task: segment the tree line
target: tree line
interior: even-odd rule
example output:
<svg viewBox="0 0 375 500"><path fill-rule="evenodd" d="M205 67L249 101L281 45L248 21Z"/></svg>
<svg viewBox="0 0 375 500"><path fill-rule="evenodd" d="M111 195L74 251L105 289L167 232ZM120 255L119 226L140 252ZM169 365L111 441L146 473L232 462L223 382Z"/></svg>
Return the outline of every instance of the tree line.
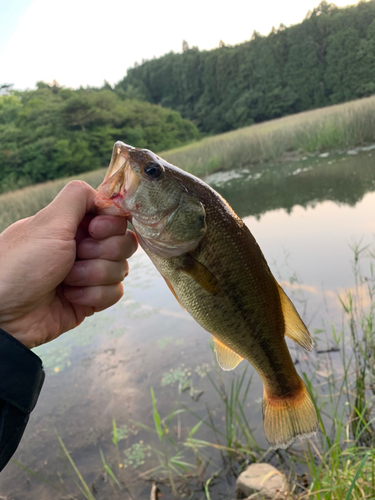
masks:
<svg viewBox="0 0 375 500"><path fill-rule="evenodd" d="M138 147L145 147L157 152L180 146L198 139L202 133L208 135L227 131L285 115L375 94L375 0L368 0L345 9L323 1L299 24L287 28L282 25L265 37L254 31L249 41L235 46L227 46L222 40L218 49L202 52L196 47L190 48L184 40L182 54L170 53L160 58L145 62L130 69L125 77L113 89L106 83L101 89L91 88L73 90L59 86L56 82L51 85L39 82L36 90L13 91L8 84L0 84L0 192L35 183L71 175L105 166L109 163L113 143L119 139Z"/></svg>
<svg viewBox="0 0 375 500"><path fill-rule="evenodd" d="M170 53L160 58L148 61L129 70L126 77L116 86L116 91L124 94L135 95L140 99L179 111L183 117L188 118L205 134L215 134L289 114L355 99L375 93L375 0L360 2L355 6L340 8L323 0L300 24L287 28L282 25L265 37L254 31L249 41L235 46L227 46L221 40L219 49L201 51L196 47L190 49L185 41L182 54Z"/></svg>
<svg viewBox="0 0 375 500"><path fill-rule="evenodd" d="M50 85L39 82L36 90L23 92L10 90L9 85L2 85L4 94L0 96L0 192L52 179L73 175L108 165L114 141L121 140L132 145L157 151L173 148L198 139L200 135L196 127L177 112L146 102L141 102L114 92L108 84L101 89L82 89L74 90L61 87L57 84Z"/></svg>

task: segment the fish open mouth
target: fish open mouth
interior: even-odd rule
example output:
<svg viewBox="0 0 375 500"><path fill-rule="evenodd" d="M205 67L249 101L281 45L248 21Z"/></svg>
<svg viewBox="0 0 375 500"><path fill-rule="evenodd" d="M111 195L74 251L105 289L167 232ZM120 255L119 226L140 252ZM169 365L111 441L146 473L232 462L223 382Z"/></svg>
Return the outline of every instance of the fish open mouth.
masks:
<svg viewBox="0 0 375 500"><path fill-rule="evenodd" d="M124 206L123 202L131 186L134 188L139 183L134 181L138 179L131 168L129 158L129 151L131 147L126 145L119 140L114 146L110 163L103 181L98 190L98 194L95 200L95 205L101 210L115 206L120 209L123 215L129 215Z"/></svg>
<svg viewBox="0 0 375 500"><path fill-rule="evenodd" d="M103 184L107 182L111 178L125 166L129 159L129 151L121 141L119 141L114 144L111 160L107 171L103 181Z"/></svg>

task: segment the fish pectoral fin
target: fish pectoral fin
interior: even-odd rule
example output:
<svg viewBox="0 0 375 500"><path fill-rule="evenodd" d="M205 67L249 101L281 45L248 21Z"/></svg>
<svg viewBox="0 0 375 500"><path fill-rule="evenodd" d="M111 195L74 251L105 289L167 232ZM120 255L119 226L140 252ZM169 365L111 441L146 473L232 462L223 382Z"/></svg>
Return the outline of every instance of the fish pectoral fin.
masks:
<svg viewBox="0 0 375 500"><path fill-rule="evenodd" d="M180 305L185 312L186 310L182 304L181 303L169 280L164 277L163 277L168 287Z"/></svg>
<svg viewBox="0 0 375 500"><path fill-rule="evenodd" d="M232 370L244 359L236 353L214 337L213 336L214 344L214 348L219 366L224 370L228 371Z"/></svg>
<svg viewBox="0 0 375 500"><path fill-rule="evenodd" d="M201 263L192 256L186 253L184 265L178 268L184 272L191 277L203 288L212 295L216 295L221 289L218 279Z"/></svg>
<svg viewBox="0 0 375 500"><path fill-rule="evenodd" d="M285 335L308 351L313 350L313 340L306 326L300 317L293 304L279 284L277 283L285 324Z"/></svg>

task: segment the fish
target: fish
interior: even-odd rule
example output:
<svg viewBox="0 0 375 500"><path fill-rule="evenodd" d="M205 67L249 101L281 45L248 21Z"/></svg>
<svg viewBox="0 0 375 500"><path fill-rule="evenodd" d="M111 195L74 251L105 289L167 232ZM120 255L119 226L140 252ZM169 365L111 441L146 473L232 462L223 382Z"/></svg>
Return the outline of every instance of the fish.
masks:
<svg viewBox="0 0 375 500"><path fill-rule="evenodd" d="M223 370L233 370L244 358L254 367L263 382L263 423L265 435L272 448L286 448L297 438L311 437L318 429L318 420L316 410L309 391L296 370L285 340L285 335L310 352L314 343L307 328L293 304L274 277L258 244L249 229L220 194L200 179L169 163L147 149L136 148L117 141L114 146L110 164L95 201L99 213L124 216L131 222L140 244L162 276L180 305L213 337L214 347L218 363Z"/></svg>

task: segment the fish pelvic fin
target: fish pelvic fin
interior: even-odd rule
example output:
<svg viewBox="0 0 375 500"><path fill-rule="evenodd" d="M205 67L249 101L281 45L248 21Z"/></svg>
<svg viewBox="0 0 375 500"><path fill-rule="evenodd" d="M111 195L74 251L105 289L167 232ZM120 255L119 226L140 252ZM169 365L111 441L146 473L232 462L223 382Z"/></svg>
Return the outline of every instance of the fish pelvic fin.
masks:
<svg viewBox="0 0 375 500"><path fill-rule="evenodd" d="M306 326L300 317L292 302L278 283L276 283L278 288L285 325L285 335L305 349L310 352L313 348L313 340Z"/></svg>
<svg viewBox="0 0 375 500"><path fill-rule="evenodd" d="M228 371L232 370L244 359L236 353L214 337L213 336L214 344L214 348L219 366L224 370Z"/></svg>
<svg viewBox="0 0 375 500"><path fill-rule="evenodd" d="M296 438L305 438L310 437L316 433L318 426L318 420L316 410L314 404L306 386L300 378L301 385L295 394L290 394L285 397L277 397L267 394L266 388L264 391L263 404L263 419L265 435L270 445L275 449L281 448L284 449L291 445Z"/></svg>

